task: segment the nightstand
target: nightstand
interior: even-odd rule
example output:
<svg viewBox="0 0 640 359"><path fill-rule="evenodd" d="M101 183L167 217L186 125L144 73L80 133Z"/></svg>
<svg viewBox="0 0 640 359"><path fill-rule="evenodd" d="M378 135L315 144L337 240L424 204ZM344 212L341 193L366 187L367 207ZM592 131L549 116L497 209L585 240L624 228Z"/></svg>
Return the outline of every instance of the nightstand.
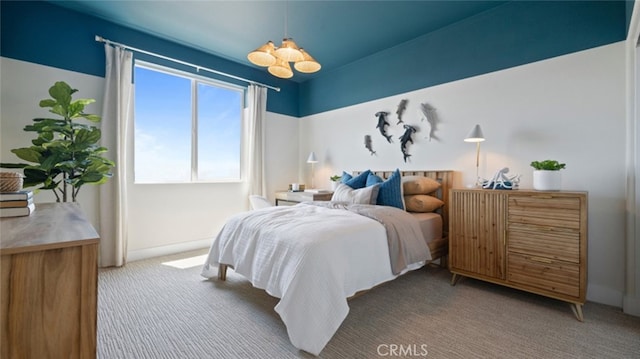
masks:
<svg viewBox="0 0 640 359"><path fill-rule="evenodd" d="M275 193L275 202L276 206L280 204L280 202L287 202L290 204L298 203L308 201L330 201L334 192L326 192L318 193L299 191L300 192L286 191L279 191Z"/></svg>

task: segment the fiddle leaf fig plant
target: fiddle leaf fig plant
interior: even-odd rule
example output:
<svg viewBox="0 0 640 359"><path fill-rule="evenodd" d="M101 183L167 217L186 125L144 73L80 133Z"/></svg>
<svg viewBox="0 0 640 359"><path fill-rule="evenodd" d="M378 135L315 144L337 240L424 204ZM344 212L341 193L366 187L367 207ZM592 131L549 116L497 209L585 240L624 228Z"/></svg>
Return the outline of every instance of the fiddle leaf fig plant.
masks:
<svg viewBox="0 0 640 359"><path fill-rule="evenodd" d="M557 162L559 161L553 160L545 160L543 161L534 161L530 164L533 168L537 170L541 170L558 171L565 168L566 164L562 163Z"/></svg>
<svg viewBox="0 0 640 359"><path fill-rule="evenodd" d="M30 163L0 163L1 168L22 168L24 173L24 187L40 186L36 190L52 190L58 202L76 201L80 189L86 184L102 184L112 176L111 169L115 166L114 162L102 156L108 150L98 144L101 137L101 130L94 125L78 122L79 118L97 124L101 119L98 115L84 113L85 106L94 102L94 99L72 99L72 95L78 91L70 87L67 83L61 81L55 83L49 90L50 99L42 99L38 105L63 118L35 118L31 124L24 127L24 131L35 132L37 136L30 147L24 147L11 150L19 159Z"/></svg>

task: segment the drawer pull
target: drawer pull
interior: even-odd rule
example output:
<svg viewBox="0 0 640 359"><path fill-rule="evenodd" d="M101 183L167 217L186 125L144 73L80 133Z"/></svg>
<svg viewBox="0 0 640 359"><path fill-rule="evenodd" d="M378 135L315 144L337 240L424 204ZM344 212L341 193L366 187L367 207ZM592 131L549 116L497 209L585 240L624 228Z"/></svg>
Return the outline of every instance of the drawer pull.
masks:
<svg viewBox="0 0 640 359"><path fill-rule="evenodd" d="M553 263L554 262L550 259L539 257L533 257L533 256L529 258L531 260L537 262L549 264Z"/></svg>

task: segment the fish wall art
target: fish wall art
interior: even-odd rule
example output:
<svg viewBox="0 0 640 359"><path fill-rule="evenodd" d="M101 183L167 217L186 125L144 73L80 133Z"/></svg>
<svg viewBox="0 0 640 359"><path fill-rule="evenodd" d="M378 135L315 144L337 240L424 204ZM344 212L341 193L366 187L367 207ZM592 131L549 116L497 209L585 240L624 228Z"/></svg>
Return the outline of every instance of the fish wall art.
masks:
<svg viewBox="0 0 640 359"><path fill-rule="evenodd" d="M432 139L439 140L435 134L437 127L438 120L435 108L425 103L421 103L418 111L420 118L421 116L421 121L427 120L430 128L429 129L427 138L431 141Z"/></svg>
<svg viewBox="0 0 640 359"><path fill-rule="evenodd" d="M398 120L397 124L403 123L402 117L406 109L406 108L408 101L407 99L402 99L398 105L396 113L397 115Z"/></svg>
<svg viewBox="0 0 640 359"><path fill-rule="evenodd" d="M389 112L383 111L378 111L375 116L379 119L378 120L376 128L378 128L383 137L385 137L388 142L392 143L391 139L391 135L387 135L385 126L389 126L389 124L386 119L386 118L389 114Z"/></svg>
<svg viewBox="0 0 640 359"><path fill-rule="evenodd" d="M401 149L403 156L404 162L406 163L407 162L407 158L411 156L408 152L407 145L410 141L413 145L413 141L412 136L416 131L417 133L417 128L413 126L407 125L406 124L402 127L406 130L405 131L402 136L400 136Z"/></svg>
<svg viewBox="0 0 640 359"><path fill-rule="evenodd" d="M369 150L371 155L377 154L375 153L377 152L372 149L372 139L370 135L366 135L365 134L364 139L365 148Z"/></svg>

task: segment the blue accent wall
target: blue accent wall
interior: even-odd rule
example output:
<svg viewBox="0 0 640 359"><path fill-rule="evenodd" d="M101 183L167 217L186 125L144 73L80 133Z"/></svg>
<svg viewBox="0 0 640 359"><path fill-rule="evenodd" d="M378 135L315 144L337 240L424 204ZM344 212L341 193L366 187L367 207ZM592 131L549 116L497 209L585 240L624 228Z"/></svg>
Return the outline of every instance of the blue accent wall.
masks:
<svg viewBox="0 0 640 359"><path fill-rule="evenodd" d="M510 2L470 18L355 62L300 84L299 111L301 117L470 77L624 40L626 36L626 1L601 1L518 1Z"/></svg>
<svg viewBox="0 0 640 359"><path fill-rule="evenodd" d="M282 88L280 92L268 90L267 111L298 117L298 83L277 79L265 72L141 32L117 25L113 23L44 2L34 1L4 1L0 2L0 56L97 76L104 77L105 71L104 44L94 41L95 34L111 40L220 71ZM164 65L171 64L146 55L136 54L135 58ZM240 85L246 85L246 83L204 72L200 74ZM191 72L193 69L177 66L171 63L172 67Z"/></svg>
<svg viewBox="0 0 640 359"><path fill-rule="evenodd" d="M629 32L630 28L630 24L634 6L635 4L635 0L626 0L626 27L627 33Z"/></svg>
<svg viewBox="0 0 640 359"><path fill-rule="evenodd" d="M282 88L281 92L269 91L267 111L298 117L309 115L449 82L624 40L628 31L634 1L513 1L449 26L332 71L325 71L317 77L300 84L275 78L266 72L97 18L41 1L0 1L0 55L6 57L98 76L104 76L104 44L93 41L96 34L112 40ZM135 55L138 59L163 64L163 62L144 55ZM228 82L243 84L226 78L219 78Z"/></svg>

